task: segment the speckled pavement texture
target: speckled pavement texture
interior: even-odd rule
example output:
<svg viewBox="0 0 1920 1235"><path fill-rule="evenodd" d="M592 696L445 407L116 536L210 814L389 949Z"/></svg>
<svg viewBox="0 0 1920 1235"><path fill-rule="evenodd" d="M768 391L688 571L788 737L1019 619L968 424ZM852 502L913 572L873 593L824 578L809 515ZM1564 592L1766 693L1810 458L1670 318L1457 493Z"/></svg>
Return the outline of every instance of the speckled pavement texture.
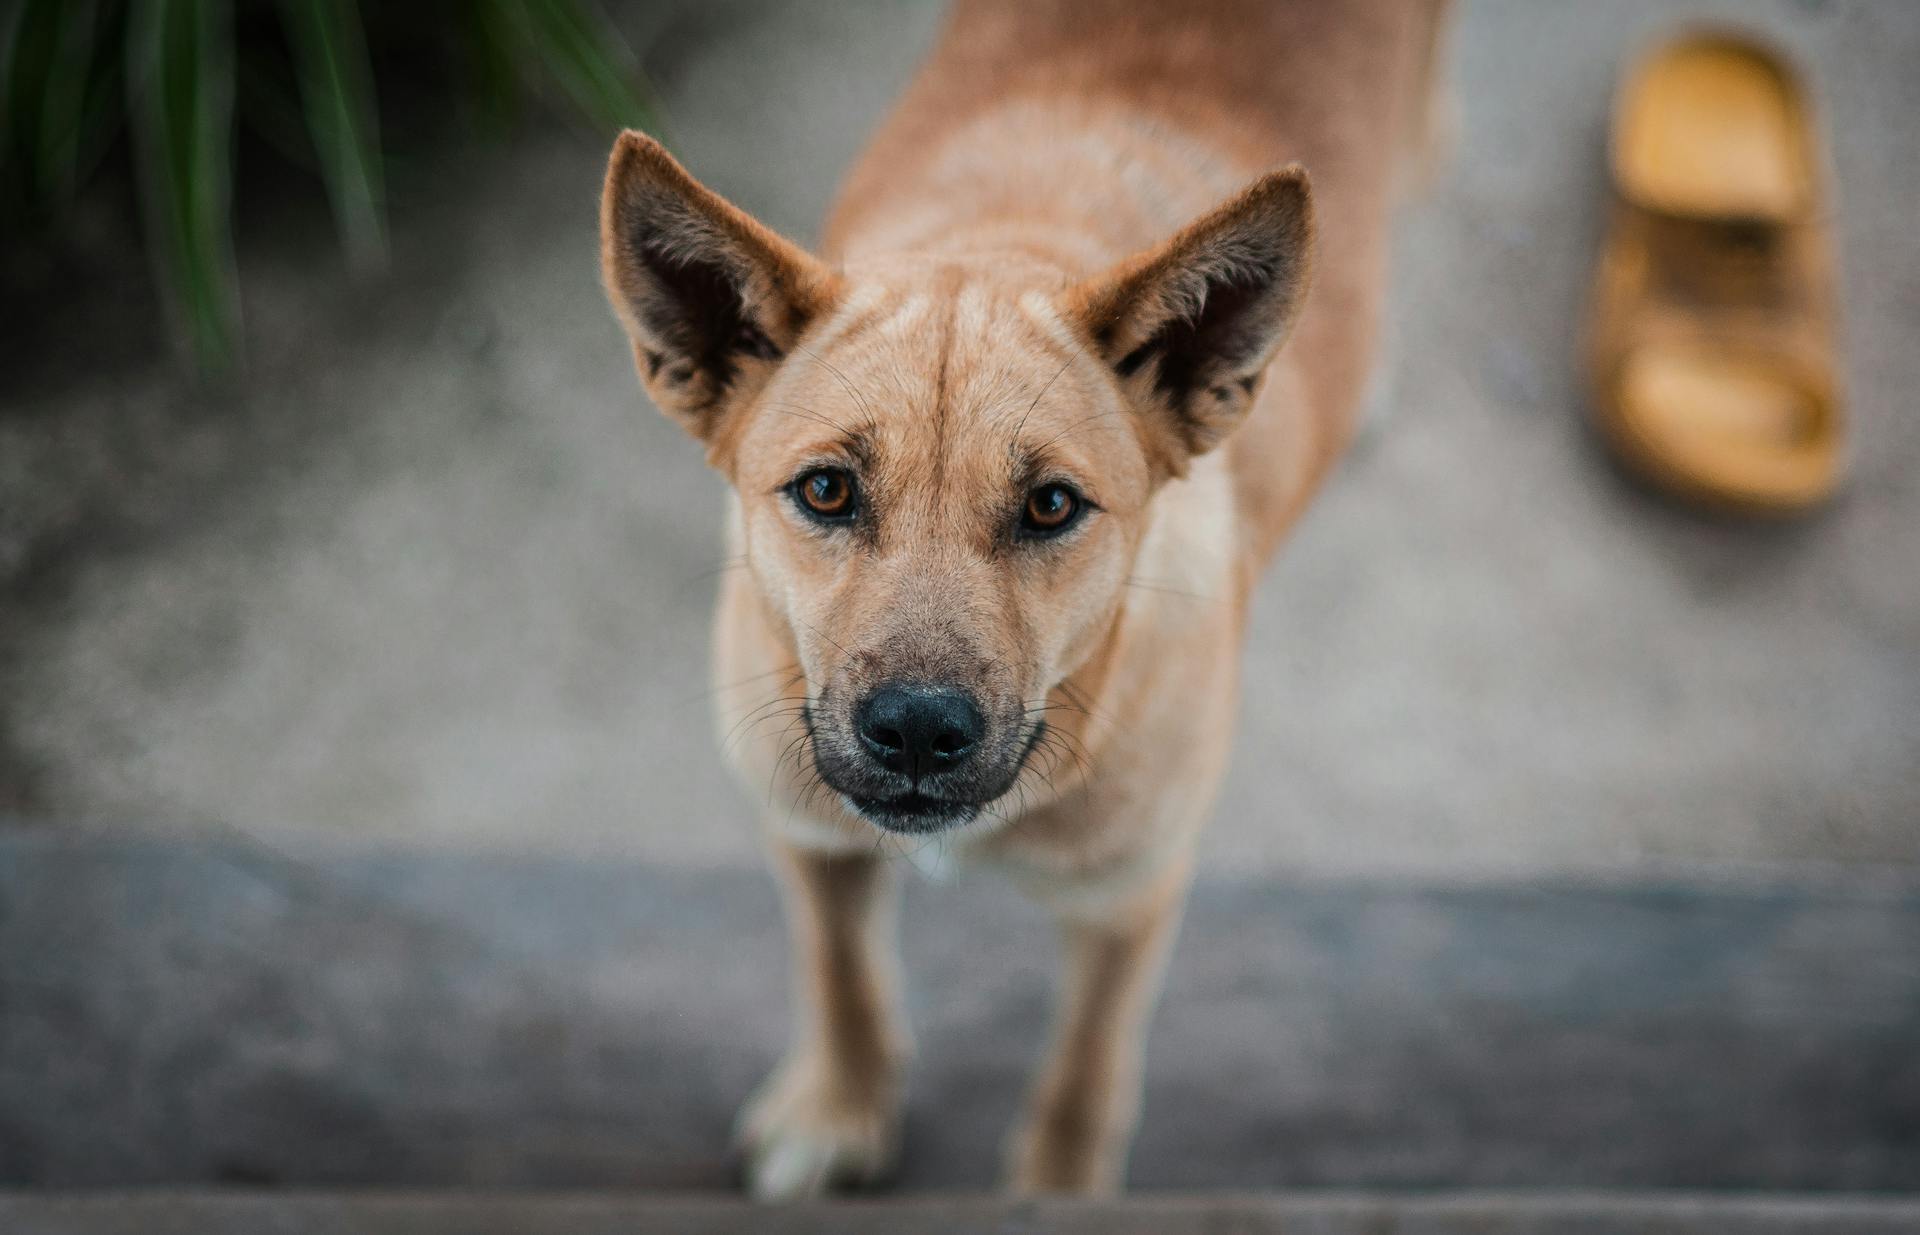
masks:
<svg viewBox="0 0 1920 1235"><path fill-rule="evenodd" d="M732 1183L726 1133L736 1106L775 1058L788 1024L784 945L771 881L759 873L664 873L648 865L554 859L292 855L245 847L15 838L0 839L0 1183L80 1187L195 1184L724 1190ZM1149 1048L1145 1112L1131 1177L1139 1190L1322 1188L1720 1189L1920 1192L1920 885L1495 884L1446 888L1207 879L1197 888ZM909 1192L994 1185L999 1144L1040 1047L1053 951L1046 923L1005 887L975 878L953 886L913 885L903 915L909 1006L918 1041L900 1186Z"/></svg>

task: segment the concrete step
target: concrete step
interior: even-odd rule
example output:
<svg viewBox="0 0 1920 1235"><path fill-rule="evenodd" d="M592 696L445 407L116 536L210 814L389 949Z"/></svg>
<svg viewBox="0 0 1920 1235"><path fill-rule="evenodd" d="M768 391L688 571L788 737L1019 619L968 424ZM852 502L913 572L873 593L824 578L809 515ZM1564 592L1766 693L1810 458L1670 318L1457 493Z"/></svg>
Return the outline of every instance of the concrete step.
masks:
<svg viewBox="0 0 1920 1235"><path fill-rule="evenodd" d="M598 1196L270 1194L177 1193L152 1195L33 1197L0 1195L0 1229L12 1235L746 1235L1242 1235L1911 1235L1920 1229L1920 1199L1692 1196L1647 1194L1471 1194L1418 1196L1308 1195L1150 1197L1103 1202L1021 1202L971 1197L820 1203L775 1210L720 1200Z"/></svg>
<svg viewBox="0 0 1920 1235"><path fill-rule="evenodd" d="M788 1028L786 950L773 887L760 871L676 871L632 863L285 851L0 831L0 1185L78 1188L230 1184L333 1188L634 1189L722 1194L733 1186L727 1131L737 1105L773 1061ZM1144 1117L1130 1172L1135 1190L1517 1188L1920 1191L1920 889L1901 882L1542 884L1446 887L1210 881L1197 887L1150 1044ZM1053 948L1045 918L992 878L910 888L903 916L910 1007L918 1036L899 1193L995 1187L1001 1141L1042 1041Z"/></svg>

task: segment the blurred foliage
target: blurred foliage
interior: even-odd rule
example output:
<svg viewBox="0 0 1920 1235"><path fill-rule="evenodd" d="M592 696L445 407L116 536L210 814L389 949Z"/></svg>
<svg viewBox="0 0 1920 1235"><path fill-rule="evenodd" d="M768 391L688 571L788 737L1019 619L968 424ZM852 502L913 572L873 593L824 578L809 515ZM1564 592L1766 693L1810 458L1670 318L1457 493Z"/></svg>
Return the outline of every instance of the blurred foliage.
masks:
<svg viewBox="0 0 1920 1235"><path fill-rule="evenodd" d="M448 61L488 117L503 118L528 87L556 90L585 120L601 129L656 126L630 51L592 0L413 0L390 6L357 0L6 0L0 0L0 208L10 225L58 231L83 185L118 158L131 163L155 273L182 344L203 366L218 367L232 355L238 305L232 235L234 138L237 123L319 175L351 267L378 270L386 256L383 162L372 55L390 44Z"/></svg>

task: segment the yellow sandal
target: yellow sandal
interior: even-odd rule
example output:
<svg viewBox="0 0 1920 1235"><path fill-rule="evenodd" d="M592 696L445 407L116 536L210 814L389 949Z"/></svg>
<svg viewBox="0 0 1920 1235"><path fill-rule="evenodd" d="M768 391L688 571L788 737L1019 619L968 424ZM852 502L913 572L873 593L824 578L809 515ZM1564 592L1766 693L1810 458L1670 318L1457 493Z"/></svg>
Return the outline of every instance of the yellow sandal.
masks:
<svg viewBox="0 0 1920 1235"><path fill-rule="evenodd" d="M1648 55L1622 83L1610 136L1615 208L1596 276L1587 358L1601 427L1621 458L1671 491L1711 504L1757 512L1791 512L1819 503L1835 489L1843 469L1844 428L1835 355L1834 275L1812 113L1794 74L1779 54L1744 35L1714 32L1683 36Z"/></svg>

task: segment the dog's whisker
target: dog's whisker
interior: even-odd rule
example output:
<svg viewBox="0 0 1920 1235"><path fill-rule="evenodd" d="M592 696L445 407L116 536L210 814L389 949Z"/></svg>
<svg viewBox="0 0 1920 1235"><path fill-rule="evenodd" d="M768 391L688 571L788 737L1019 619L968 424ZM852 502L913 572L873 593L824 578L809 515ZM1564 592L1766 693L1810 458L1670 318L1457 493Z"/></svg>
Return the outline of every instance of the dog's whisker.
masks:
<svg viewBox="0 0 1920 1235"><path fill-rule="evenodd" d="M818 412L800 405L770 401L763 401L761 406L778 414L811 421L831 429L844 436L850 437L854 435L854 430Z"/></svg>
<svg viewBox="0 0 1920 1235"><path fill-rule="evenodd" d="M852 655L846 648L835 639L796 614L792 619L804 626L810 631L831 644L845 656L851 659Z"/></svg>
<svg viewBox="0 0 1920 1235"><path fill-rule="evenodd" d="M1117 414L1113 408L1103 408L1072 423L1034 448L1034 453L1041 453L1083 426L1097 420ZM1116 429L1125 427L1115 425Z"/></svg>
<svg viewBox="0 0 1920 1235"><path fill-rule="evenodd" d="M872 418L873 412L851 381L838 369L813 349L804 345L797 345L797 349L829 372L837 381L866 416Z"/></svg>
<svg viewBox="0 0 1920 1235"><path fill-rule="evenodd" d="M1068 700L1085 711L1087 716L1122 732L1130 732L1130 727L1111 714L1103 710L1094 708L1081 691L1066 680L1062 680L1057 687Z"/></svg>
<svg viewBox="0 0 1920 1235"><path fill-rule="evenodd" d="M696 694L677 701L678 706L685 706L747 687L777 674L786 673L791 675L777 688L782 691L792 686L800 677L804 676L804 671L795 663L764 671L736 681L711 687Z"/></svg>
<svg viewBox="0 0 1920 1235"><path fill-rule="evenodd" d="M788 740L776 758L769 776L767 794L767 805L771 806L781 771L789 757L794 757L797 771L799 766L797 753L812 737L810 726L806 726L798 737ZM805 726L806 716L805 711L790 720L776 741L786 738L796 723Z"/></svg>
<svg viewBox="0 0 1920 1235"><path fill-rule="evenodd" d="M679 586L688 587L728 573L732 571L747 569L750 564L747 555L741 554L723 560L715 566L698 572L682 580Z"/></svg>
<svg viewBox="0 0 1920 1235"><path fill-rule="evenodd" d="M1176 596L1206 603L1217 603L1223 598L1129 577L1124 582L1124 586L1145 591Z"/></svg>
<svg viewBox="0 0 1920 1235"><path fill-rule="evenodd" d="M764 703L753 709L734 724L722 739L721 748L723 756L729 754L748 738L761 724L804 709L807 705L804 697L781 697Z"/></svg>
<svg viewBox="0 0 1920 1235"><path fill-rule="evenodd" d="M1027 421L1040 402L1072 363L1074 357L1069 355L1036 394L1010 436L1017 442Z"/></svg>
<svg viewBox="0 0 1920 1235"><path fill-rule="evenodd" d="M802 698L789 696L768 700L753 708L736 720L723 741L723 749L728 748L733 737L744 733L765 720L777 718L804 705Z"/></svg>

